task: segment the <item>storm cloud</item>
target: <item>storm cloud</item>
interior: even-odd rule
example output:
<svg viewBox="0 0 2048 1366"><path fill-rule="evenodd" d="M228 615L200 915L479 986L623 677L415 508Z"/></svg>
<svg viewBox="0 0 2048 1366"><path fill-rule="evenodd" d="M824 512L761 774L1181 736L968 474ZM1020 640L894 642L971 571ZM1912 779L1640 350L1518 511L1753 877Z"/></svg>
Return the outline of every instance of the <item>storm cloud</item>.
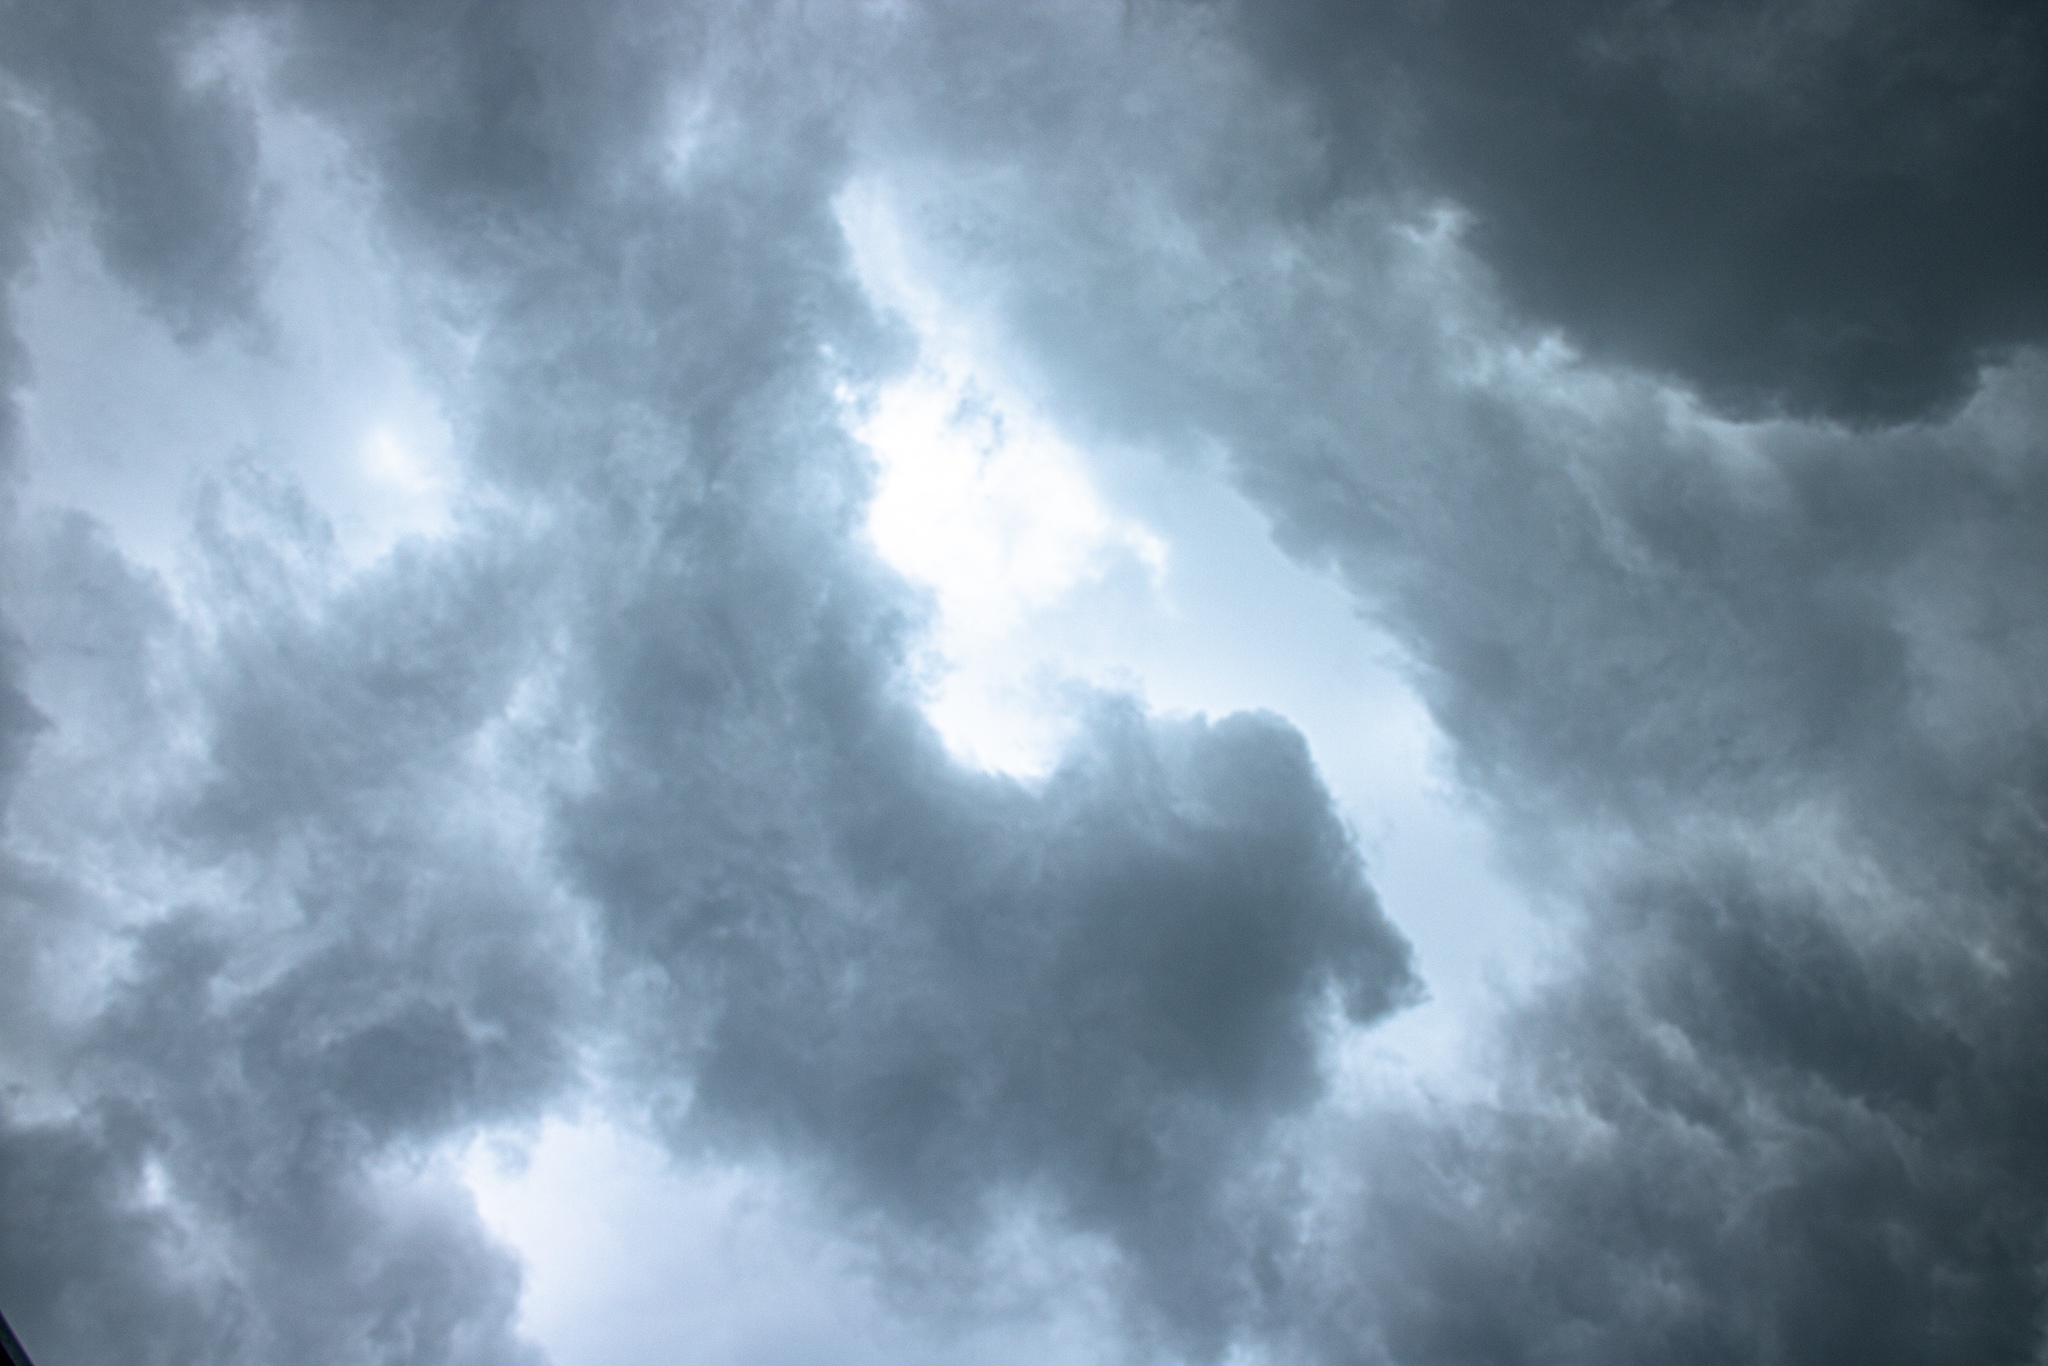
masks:
<svg viewBox="0 0 2048 1366"><path fill-rule="evenodd" d="M2044 151L2043 16L2029 4L1856 3L1772 9L1627 2L1553 5L1510 13L1484 5L1314 3L1243 7L1253 49L1315 100L1336 186L1447 201L1471 217L1471 245L1515 304L1594 354L1668 374L1738 415L1781 412L1881 423L1954 408L1974 387L1981 366L2043 336L2048 296L2037 242L2048 223L2048 195L2035 173Z"/></svg>
<svg viewBox="0 0 2048 1366"><path fill-rule="evenodd" d="M465 1154L590 1114L654 1140L678 1168L770 1171L943 1356L981 1306L1029 1280L1003 1239L1086 1251L1109 1296L1089 1360L1313 1362L2029 1362L2039 1357L2048 1225L2044 901L2048 901L2048 449L2044 449L2041 19L2028 7L1852 3L1743 14L1683 5L1104 6L132 5L3 10L7 418L0 708L0 1304L40 1362L544 1361L520 1257L480 1211ZM1390 1083L1354 1065L1406 1012L1438 1011L1412 911L1379 890L1327 754L1273 708L1191 716L1101 683L1068 682L1066 744L1043 774L989 772L959 757L926 712L936 603L868 534L878 468L860 419L945 339L876 290L846 210L855 189L899 229L925 290L1113 489L1156 461L1179 483L1219 481L1394 645L1455 792L1556 937L1555 960L1472 1008L1470 1057ZM1157 564L1231 552L1193 537Z"/></svg>

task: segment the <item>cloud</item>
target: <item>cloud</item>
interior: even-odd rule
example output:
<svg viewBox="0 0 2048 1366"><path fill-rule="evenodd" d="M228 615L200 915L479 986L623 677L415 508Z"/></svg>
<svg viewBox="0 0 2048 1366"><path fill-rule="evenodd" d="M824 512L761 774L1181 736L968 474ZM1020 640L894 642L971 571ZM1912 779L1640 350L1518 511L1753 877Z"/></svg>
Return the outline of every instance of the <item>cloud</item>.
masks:
<svg viewBox="0 0 2048 1366"><path fill-rule="evenodd" d="M448 1130L526 1114L567 1080L575 983L538 894L460 803L435 802L435 783L375 744L394 719L422 764L458 762L449 741L473 734L477 695L394 664L413 644L384 636L437 598L366 611L328 597L326 630L310 625L291 596L236 600L231 584L214 598L227 623L208 648L84 521L27 524L11 549L10 596L32 646L25 687L48 701L48 721L27 753L11 825L5 922L18 974L8 1016L8 1181L20 1184L5 1234L9 1315L39 1360L532 1360L511 1332L519 1270L484 1232L455 1173L435 1167L432 1146ZM489 609L488 596L453 605L435 624L461 640L464 610ZM414 586L401 572L383 590L403 599Z"/></svg>
<svg viewBox="0 0 2048 1366"><path fill-rule="evenodd" d="M91 204L102 257L186 341L269 307L259 147L276 109L319 120L347 151L449 430L433 536L352 561L313 494L260 448L208 463L179 522L185 567L159 578L85 513L8 502L0 660L0 936L20 980L0 1009L0 1297L39 1360L525 1361L517 1263L475 1212L459 1154L582 1102L655 1133L677 1159L777 1172L935 1316L1019 1226L1091 1242L1115 1280L1127 1356L1401 1361L2024 1360L2039 1344L2042 894L2045 449L2029 179L2009 172L2040 98L2026 17L1865 4L1753 21L1586 5L1481 22L1467 9L1231 12L1208 6L756 10L527 5L237 8L235 82L188 79L221 14L177 7L21 17L3 170L33 191L0 238L17 281L65 194ZM1402 648L1463 783L1575 947L1544 986L1504 1005L1482 1087L1332 1090L1336 1045L1419 996L1414 969L1299 733L1270 713L1170 720L1097 694L1061 760L1029 783L960 766L917 705L924 603L870 544L875 472L847 416L914 372L905 328L865 289L841 211L849 182L887 194L921 270L1075 452L1213 451L1299 559L1336 577Z"/></svg>
<svg viewBox="0 0 2048 1366"><path fill-rule="evenodd" d="M1271 716L1159 724L1113 698L1040 790L957 769L913 705L905 665L911 601L861 536L869 476L837 395L891 375L895 353L852 272L833 206L844 155L816 107L751 66L702 78L750 119L743 141L699 145L684 188L653 172L667 145L663 92L693 69L624 9L567 29L541 6L492 23L415 8L295 11L257 30L277 90L330 118L378 183L392 244L439 284L474 345L451 403L471 498L441 536L353 566L304 492L253 456L198 489L190 573L170 593L77 515L26 521L11 580L28 631L25 694L51 707L61 739L30 750L25 778L55 813L113 774L126 810L17 832L48 888L10 902L10 921L44 940L27 970L42 1003L8 1045L26 1107L8 1135L22 1162L71 1163L87 1229L127 1239L121 1258L84 1245L47 1295L9 1277L23 1336L46 1361L138 1355L149 1316L189 1325L175 1349L205 1359L517 1360L516 1274L436 1155L482 1126L519 1124L577 1090L580 1042L626 1027L622 1072L665 1111L674 1144L803 1161L856 1221L878 1213L913 1236L972 1245L993 1202L1015 1194L1113 1241L1175 1341L1224 1343L1256 1295L1239 1242L1285 1231L1245 1232L1227 1202L1257 1201L1274 1127L1315 1100L1332 1022L1379 1018L1413 992L1405 945L1380 913L1299 735ZM77 103L124 68L78 51L62 60ZM99 965L68 996L58 976L68 953ZM412 65L437 52L456 73L427 85ZM89 1306L119 1302L154 1310L104 1324Z"/></svg>
<svg viewBox="0 0 2048 1366"><path fill-rule="evenodd" d="M1420 664L1423 695L1532 882L1574 909L1574 966L1504 1020L1491 1104L1364 1105L1322 1179L1356 1193L1351 1233L1293 1262L1276 1338L1316 1360L2018 1359L2037 1334L2040 1171L2019 1149L2010 1097L2040 1038L2031 917L2043 855L2038 758L2048 719L2026 694L2048 636L2034 595L2044 470L2036 352L2019 350L1945 418L1884 431L1787 418L1731 424L1664 385L1656 355L1546 346L1515 322L1516 283L1481 233L1417 229L1400 202L1359 197L1319 209L1291 110L1264 106L1266 67L1239 65L1226 46L1134 48L1084 31L1067 36L1119 75L1035 89L1001 55L1014 32L960 49L931 98L979 85L989 107L1039 111L992 134L1007 173L973 176L979 131L938 124L907 173L919 231L963 294L985 300L1023 359L1086 420L1134 444L1219 443L1296 554L1334 567ZM1766 356L1789 409L1818 373ZM1976 257L1987 291L2027 277ZM1171 82L1201 88L1211 108L1172 103ZM1263 135L1276 146L1258 173L1242 144ZM1200 10L1171 34L1210 35ZM1192 52L1193 73L1148 59ZM1690 262L1674 278L1721 279Z"/></svg>
<svg viewBox="0 0 2048 1366"><path fill-rule="evenodd" d="M2048 116L2041 14L2027 5L1889 1L1736 12L1709 6L1579 2L1505 14L1474 4L1353 6L1315 1L1242 7L1243 28L1259 56L1314 103L1328 141L1331 179L1342 192L1447 200L1469 214L1468 241L1518 307L1595 356L1666 373L1730 414L1794 413L1881 424L1952 411L1974 387L1980 367L2048 330L2048 278L2032 245L2048 228L2048 204L2027 168L2039 163Z"/></svg>
<svg viewBox="0 0 2048 1366"><path fill-rule="evenodd" d="M2038 894L2038 839L1987 851L1982 881L1932 910L1974 920L1989 909L2002 970L1986 981L1975 934L1960 943L1923 922L1873 936L1870 905L1840 905L1838 888L1798 887L1736 850L1648 874L1603 908L1588 939L1588 971L1517 1014L1510 1103L1366 1129L1351 1159L1368 1174L1350 1240L1325 1274L1321 1350L1327 1359L1372 1359L1359 1345L1378 1339L1394 1360L1468 1361L1818 1359L1850 1351L1869 1361L2024 1360L2036 1349L2042 1177L2021 1077L2039 1065L2038 936L2021 907ZM2035 865L2025 889L2010 885L2015 862ZM1461 1200L1468 1190L1516 1194Z"/></svg>
<svg viewBox="0 0 2048 1366"><path fill-rule="evenodd" d="M852 1200L879 1205L915 1233L954 1241L985 1228L999 1196L1044 1197L1083 1229L1111 1234L1177 1328L1214 1348L1255 1299L1244 1238L1286 1237L1282 1210L1263 1209L1274 1229L1245 1228L1238 1202L1265 1203L1258 1154L1276 1120L1300 1111L1320 1092L1319 1037L1330 1014L1369 1022L1410 994L1405 946L1381 917L1297 735L1269 717L1150 727L1126 704L1107 704L1040 792L950 769L922 742L877 746L882 717L857 730L858 749L801 754L805 772L739 804L734 784L663 783L648 772L703 772L654 740L680 719L658 706L610 736L634 768L601 783L606 796L577 813L585 887L605 906L626 969L659 968L649 1022L670 1087L687 1078L675 1125L686 1143L726 1134L821 1163ZM782 851L773 883L730 863L736 852L759 864L766 850Z"/></svg>
<svg viewBox="0 0 2048 1366"><path fill-rule="evenodd" d="M207 37L208 6L99 0L61 7L19 6L9 15L8 73L28 91L69 173L69 187L90 214L95 237L109 266L138 291L179 336L200 338L228 321L253 319L261 217L256 188L257 138L251 111L222 80L209 77L197 60L197 45Z"/></svg>

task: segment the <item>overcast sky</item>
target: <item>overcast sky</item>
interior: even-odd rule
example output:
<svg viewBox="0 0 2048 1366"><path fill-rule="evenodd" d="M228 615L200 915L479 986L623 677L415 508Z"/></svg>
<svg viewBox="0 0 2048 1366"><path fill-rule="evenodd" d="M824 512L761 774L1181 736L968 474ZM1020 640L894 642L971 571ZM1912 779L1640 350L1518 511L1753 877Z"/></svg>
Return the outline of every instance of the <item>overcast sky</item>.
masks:
<svg viewBox="0 0 2048 1366"><path fill-rule="evenodd" d="M2048 9L1987 1L1077 0L682 4L661 0L0 0L0 1307L40 1366L1708 1366L2039 1366L2048 1353Z"/></svg>

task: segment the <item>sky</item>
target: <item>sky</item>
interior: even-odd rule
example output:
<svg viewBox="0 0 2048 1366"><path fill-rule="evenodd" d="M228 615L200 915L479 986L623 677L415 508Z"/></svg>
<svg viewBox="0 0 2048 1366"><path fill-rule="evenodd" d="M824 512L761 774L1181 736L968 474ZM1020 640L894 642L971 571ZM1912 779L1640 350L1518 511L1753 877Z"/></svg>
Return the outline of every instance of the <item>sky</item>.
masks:
<svg viewBox="0 0 2048 1366"><path fill-rule="evenodd" d="M39 1366L1469 1366L2048 1362L2048 1353L2048 285L2048 11L1989 0L1557 0L1115 0L679 3L648 0L0 0L0 1126L0 1308Z"/></svg>

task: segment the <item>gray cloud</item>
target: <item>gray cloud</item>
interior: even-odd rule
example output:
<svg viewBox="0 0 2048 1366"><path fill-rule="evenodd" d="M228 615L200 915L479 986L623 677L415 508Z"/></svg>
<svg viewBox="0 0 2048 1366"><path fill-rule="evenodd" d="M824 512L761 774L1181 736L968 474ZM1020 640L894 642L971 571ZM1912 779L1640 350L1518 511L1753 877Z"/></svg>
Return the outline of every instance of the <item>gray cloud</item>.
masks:
<svg viewBox="0 0 2048 1366"><path fill-rule="evenodd" d="M2044 463L2037 354L2020 352L1951 419L1879 433L1788 420L1736 428L1704 420L1641 376L1545 356L1491 302L1483 232L1464 247L1416 235L1398 201L1315 210L1318 166L1293 154L1301 125L1222 49L1157 79L1116 37L1092 50L1117 76L1034 90L1001 54L1006 34L937 78L1044 114L991 128L1013 180L952 178L976 158L980 127L926 139L941 160L911 192L919 229L965 294L995 299L1014 345L1093 428L1127 442L1223 444L1293 550L1337 569L1417 659L1418 683L1531 878L1579 906L1578 965L1505 1022L1494 1106L1370 1107L1327 1180L1360 1188L1352 1232L1290 1265L1294 1299L1273 1330L1315 1360L2024 1360L2038 1341L2041 1180L2023 1082L2042 1037L2033 972L2043 850L2039 757L2048 726L2030 686L2048 645L2038 594ZM1794 397L1814 376L1777 357L1770 382ZM1984 290L2029 286L1979 253ZM1202 89L1213 110L1171 103L1170 80ZM1094 156L1073 164L1075 128L1087 128ZM1763 251L1730 267L1776 270Z"/></svg>
<svg viewBox="0 0 2048 1366"><path fill-rule="evenodd" d="M138 1145L116 1115L57 1125L0 1121L0 1192L7 1200L10 1236L0 1240L0 1273L10 1292L12 1319L34 1351L47 1344L82 1359L160 1362L221 1357L227 1330L203 1290L188 1293L157 1254L168 1237L161 1220L136 1207Z"/></svg>
<svg viewBox="0 0 2048 1366"><path fill-rule="evenodd" d="M915 605L851 537L867 490L863 458L841 431L835 385L873 382L901 353L852 283L831 205L844 154L816 102L750 65L705 77L742 118L680 172L668 165L663 84L691 70L630 9L579 18L407 8L296 11L272 27L281 90L333 121L378 181L390 229L480 338L462 394L471 466L510 507L351 576L315 510L257 462L202 492L194 533L212 635L190 628L81 521L26 548L15 579L33 631L28 696L58 691L65 745L32 753L28 781L55 797L119 744L146 797L131 827L40 849L57 874L104 871L133 856L196 888L189 904L93 906L128 963L75 1024L9 1053L72 1117L10 1129L24 1162L70 1163L89 1232L71 1261L6 1285L24 1337L47 1363L136 1357L151 1318L190 1325L172 1349L201 1360L335 1359L456 1362L515 1359L516 1272L441 1177L401 1178L447 1137L527 1116L576 1084L570 1057L588 1027L575 943L587 899L636 1051L625 1071L666 1110L675 1144L802 1159L855 1217L880 1210L909 1236L972 1243L1000 1197L1048 1198L1063 1219L1114 1240L1173 1338L1216 1350L1249 1311L1255 1244L1285 1236L1283 1210L1244 1228L1275 1122L1314 1101L1329 1023L1380 1017L1412 993L1405 945L1381 915L1298 735L1269 716L1164 726L1111 699L1044 793L955 769L915 710L902 665ZM556 888L492 815L534 802L572 881ZM120 70L73 52L64 77L82 87ZM59 913L44 897L11 908L37 934ZM500 744L519 753L515 778L485 767ZM120 1301L137 1311L103 1322L89 1306ZM21 1257L48 1231L19 1223ZM100 903L104 879L67 894Z"/></svg>
<svg viewBox="0 0 2048 1366"><path fill-rule="evenodd" d="M2025 1361L2039 1346L2041 976L2044 500L2038 294L2025 178L2004 172L2041 126L2027 18L1895 6L1803 11L1756 33L1682 9L1574 8L1481 23L1471 10L1231 14L1195 5L1000 13L943 4L884 16L534 6L301 6L242 16L273 55L267 97L325 122L376 188L383 243L457 347L431 354L470 485L449 534L350 569L317 511L255 451L198 493L190 608L76 516L10 509L0 687L5 945L24 987L0 1007L0 1301L45 1366L113 1360L516 1362L519 1275L444 1166L448 1145L583 1094L586 1045L677 1153L768 1161L802 1173L849 1232L901 1257L913 1298L1020 1200L1114 1249L1128 1278L1132 1353L1376 1361ZM1327 1043L1415 998L1419 986L1299 736L1272 715L1167 722L1103 696L1055 773L1031 786L958 768L920 716L907 660L925 610L858 537L870 476L842 413L907 359L852 277L832 201L852 174L885 176L941 283L972 299L1077 438L1220 447L1289 550L1337 572L1415 660L1417 686L1531 886L1573 909L1570 964L1503 1020L1487 1101L1326 1101ZM264 255L252 112L177 75L204 14L23 18L15 72L59 136L8 141L8 179L95 203L101 252L177 331L253 314ZM1452 197L1477 216L1462 243L1418 232L1414 195ZM1530 347L1527 315L1563 326L1590 361ZM1721 423L1670 396L1673 375L1725 412L1795 416ZM1977 236L1929 270L1933 240L1962 222ZM6 264L25 268L30 219L14 217Z"/></svg>
<svg viewBox="0 0 2048 1366"><path fill-rule="evenodd" d="M1371 1021L1408 993L1405 947L1379 914L1297 736L1269 717L1150 728L1125 704L1107 704L1075 757L1035 796L1002 781L962 779L922 742L877 747L863 730L858 751L806 755L794 788L733 809L734 785L618 780L576 824L590 827L587 880L614 922L613 942L662 971L654 1020L672 1074L690 1078L680 1133L736 1134L823 1161L915 1231L949 1240L984 1224L998 1195L1044 1195L1084 1229L1112 1234L1179 1332L1212 1352L1249 1311L1262 1241L1291 1235L1257 1169L1261 1141L1277 1118L1300 1110L1319 1093L1318 1036L1326 1011ZM612 742L674 774L703 771L651 739L678 722L666 705ZM781 850L774 882L730 865L734 850L755 861ZM622 810L620 796L653 788L660 798ZM886 758L924 749L924 762L902 769Z"/></svg>
<svg viewBox="0 0 2048 1366"><path fill-rule="evenodd" d="M223 83L185 65L206 35L211 6L96 0L75 5L10 4L4 18L9 34L5 68L36 100L53 143L70 170L70 190L87 208L105 261L183 338L196 339L233 320L253 321L261 218L256 185L256 132L251 112Z"/></svg>
<svg viewBox="0 0 2048 1366"><path fill-rule="evenodd" d="M1780 411L1889 422L1952 409L1973 388L1979 367L2019 343L2040 341L2048 324L2048 281L2034 245L2048 229L2048 203L2037 176L2048 119L2042 15L2029 4L1883 2L1746 10L1695 4L1573 3L1509 12L1481 5L1309 3L1242 7L1253 49L1315 100L1330 147L1332 177L1345 189L1449 198L1473 215L1470 240L1512 301L1597 355L1669 373L1735 414Z"/></svg>
<svg viewBox="0 0 2048 1366"><path fill-rule="evenodd" d="M1663 872L1625 892L1596 919L1586 976L1536 1002L1518 1021L1517 1096L1508 1105L1368 1139L1360 1152L1372 1181L1322 1341L1329 1359L1373 1359L1359 1344L1379 1337L1397 1361L1722 1360L2020 1361L2037 1350L2043 1173L2037 1156L2040 1116L2023 1079L2039 1066L2039 835L1987 840L1978 878L1927 909L1974 925L1962 936L1922 922L1873 937L1867 905L1828 904L1818 892L1779 885L1741 854ZM1515 1200L1462 1205L1457 1190L1515 1190ZM1988 975L1977 955L1992 945L2001 967ZM1389 1292L1368 1303L1358 1286Z"/></svg>
<svg viewBox="0 0 2048 1366"><path fill-rule="evenodd" d="M408 1174L450 1130L525 1115L566 1081L572 982L534 892L435 789L477 723L478 699L450 678L398 668L419 642L388 634L403 623L427 623L453 641L484 636L466 617L494 611L488 591L449 605L399 571L360 600L328 600L320 627L275 601L249 600L212 650L196 650L158 595L77 517L17 539L9 586L32 645L27 687L51 702L20 779L6 908L9 940L21 946L9 1020L8 1218L1 1244L9 1315L38 1360L326 1360L472 1362L532 1359L510 1333L519 1270L484 1234L464 1193L431 1167ZM374 745L401 716L411 769ZM178 735L188 725L211 734L198 764L180 759ZM109 980L66 978L96 956L124 963ZM184 903L150 904L150 884L186 889ZM215 546L246 567L257 546Z"/></svg>
<svg viewBox="0 0 2048 1366"><path fill-rule="evenodd" d="M12 975L6 1008L0 1293L22 1338L42 1362L316 1360L498 1362L535 1359L511 1331L520 1276L446 1172L406 1172L449 1130L526 1112L567 1077L562 956L519 878L430 791L495 698L442 673L460 645L502 641L502 570L408 563L354 595L331 593L332 537L288 489L250 470L209 499L199 529L211 619L202 633L84 517L8 510L5 707L9 846L0 858L0 929ZM10 266L24 268L36 211L61 183L90 208L103 257L183 339L255 314L261 218L253 185L254 119L217 85L187 90L181 72L203 15L100 7L10 14L7 49L32 111L16 179L39 190L10 224ZM508 669L503 650L465 657ZM438 635L390 636L404 622Z"/></svg>

